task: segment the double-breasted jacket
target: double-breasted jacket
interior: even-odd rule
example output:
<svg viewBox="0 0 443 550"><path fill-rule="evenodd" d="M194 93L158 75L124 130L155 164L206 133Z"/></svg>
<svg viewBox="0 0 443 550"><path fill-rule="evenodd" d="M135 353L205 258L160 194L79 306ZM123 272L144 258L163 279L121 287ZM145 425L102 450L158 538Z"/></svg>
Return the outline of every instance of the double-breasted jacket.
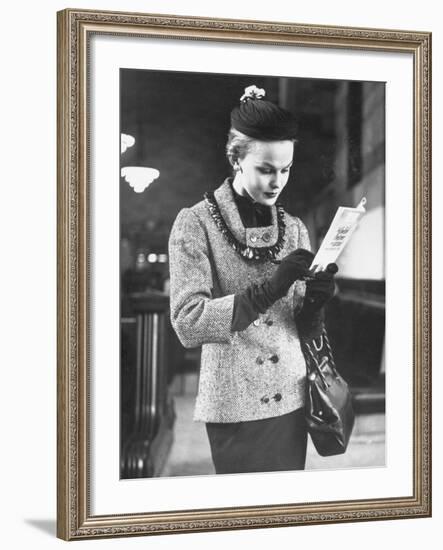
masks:
<svg viewBox="0 0 443 550"><path fill-rule="evenodd" d="M172 325L184 347L189 348L202 346L201 363L198 391L194 413L194 420L209 422L235 422L256 420L285 414L303 406L306 370L294 317L303 300L305 285L301 280L292 284L286 296L278 300L245 330L236 332L231 330L235 294L243 291L253 283L262 283L272 275L277 266L269 260L257 261L248 260L235 251L214 220L206 200L202 200L193 206L179 211L171 230L169 242L170 288L170 313ZM276 206L272 205L272 226L244 228L237 208L230 182L226 180L213 192L222 217L236 239L252 248L273 246L278 240L278 219ZM300 219L284 211L285 233L283 245L277 257L278 260L299 247L310 249L308 231Z"/></svg>

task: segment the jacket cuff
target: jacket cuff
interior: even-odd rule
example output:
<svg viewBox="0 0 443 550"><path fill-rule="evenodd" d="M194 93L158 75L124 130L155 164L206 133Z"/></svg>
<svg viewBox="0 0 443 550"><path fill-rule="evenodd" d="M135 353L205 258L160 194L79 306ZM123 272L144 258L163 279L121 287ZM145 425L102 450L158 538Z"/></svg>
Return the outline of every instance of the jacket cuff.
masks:
<svg viewBox="0 0 443 550"><path fill-rule="evenodd" d="M231 325L234 301L234 293L223 297L212 299L203 299L193 303L184 305L177 319L172 320L172 324L182 345L186 348L191 348L200 346L209 343L231 343L234 335L231 329Z"/></svg>

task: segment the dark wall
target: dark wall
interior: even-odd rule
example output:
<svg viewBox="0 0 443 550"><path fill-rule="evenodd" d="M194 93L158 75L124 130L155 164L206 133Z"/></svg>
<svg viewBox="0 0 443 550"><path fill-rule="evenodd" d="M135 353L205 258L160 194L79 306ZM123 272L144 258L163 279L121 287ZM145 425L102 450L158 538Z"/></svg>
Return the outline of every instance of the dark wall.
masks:
<svg viewBox="0 0 443 550"><path fill-rule="evenodd" d="M230 167L224 152L229 126L229 114L233 106L237 104L244 88L254 83L265 87L270 98L276 100L277 81L265 78L188 73L136 70L121 70L121 132L136 137L136 144L122 155L122 167L134 165L155 168L160 171L160 177L142 194L136 194L122 178L121 183L121 215L122 237L134 230L134 226L156 231L163 227L167 233L179 209L201 200L205 191L219 186L230 173Z"/></svg>

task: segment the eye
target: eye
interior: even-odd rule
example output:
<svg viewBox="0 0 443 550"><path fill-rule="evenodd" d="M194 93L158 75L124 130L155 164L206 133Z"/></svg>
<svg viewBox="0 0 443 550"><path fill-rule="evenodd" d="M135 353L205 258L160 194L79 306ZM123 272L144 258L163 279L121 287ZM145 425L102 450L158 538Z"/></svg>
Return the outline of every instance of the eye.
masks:
<svg viewBox="0 0 443 550"><path fill-rule="evenodd" d="M271 169L259 167L258 170L261 174L267 175L272 173L272 171Z"/></svg>

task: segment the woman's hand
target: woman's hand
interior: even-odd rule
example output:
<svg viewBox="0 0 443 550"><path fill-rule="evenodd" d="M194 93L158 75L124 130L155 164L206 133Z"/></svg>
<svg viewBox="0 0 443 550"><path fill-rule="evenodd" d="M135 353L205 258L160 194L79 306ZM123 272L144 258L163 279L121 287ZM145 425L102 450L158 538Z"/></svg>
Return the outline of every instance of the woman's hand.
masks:
<svg viewBox="0 0 443 550"><path fill-rule="evenodd" d="M309 267L311 264L314 257L314 254L307 250L300 248L284 257L273 275L269 280L268 289L276 299L284 297L295 280L304 278L309 275Z"/></svg>
<svg viewBox="0 0 443 550"><path fill-rule="evenodd" d="M308 339L317 338L321 335L324 324L324 305L334 296L335 288L334 276L338 269L337 265L332 263L327 266L326 270L314 274L306 279L306 291L303 306L300 312L296 315L295 320L297 327L300 336Z"/></svg>
<svg viewBox="0 0 443 550"><path fill-rule="evenodd" d="M338 270L336 263L329 263L325 271L321 271L313 275L313 277L306 280L306 288L305 301L310 308L317 310L321 308L334 296L335 290L335 286L334 277Z"/></svg>

